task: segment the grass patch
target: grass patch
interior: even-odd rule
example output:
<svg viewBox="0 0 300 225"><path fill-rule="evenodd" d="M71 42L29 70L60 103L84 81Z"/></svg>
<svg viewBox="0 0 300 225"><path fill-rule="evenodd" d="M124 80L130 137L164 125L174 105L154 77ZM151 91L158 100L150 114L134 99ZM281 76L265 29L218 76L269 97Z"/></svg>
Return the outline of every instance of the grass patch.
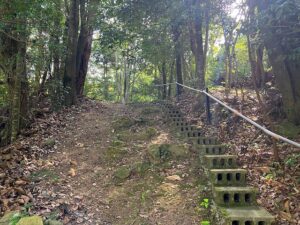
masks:
<svg viewBox="0 0 300 225"><path fill-rule="evenodd" d="M32 173L29 177L30 180L35 182L43 180L46 180L51 182L54 183L58 182L60 178L55 172L47 169L43 169Z"/></svg>

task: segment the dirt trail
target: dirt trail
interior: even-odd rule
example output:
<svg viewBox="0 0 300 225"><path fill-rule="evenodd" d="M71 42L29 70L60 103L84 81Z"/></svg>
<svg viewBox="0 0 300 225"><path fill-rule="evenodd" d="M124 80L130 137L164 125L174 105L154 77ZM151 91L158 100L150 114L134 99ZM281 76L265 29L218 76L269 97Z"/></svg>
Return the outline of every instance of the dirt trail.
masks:
<svg viewBox="0 0 300 225"><path fill-rule="evenodd" d="M56 151L45 159L45 166L31 176L36 178L34 195L35 199L33 210L45 216L52 217L57 217L66 224L133 225L173 225L177 224L186 225L199 224L200 219L197 212L199 189L199 172L196 157L188 157L177 160L172 160L157 164L151 163L147 151L149 144L177 143L176 134L170 129L162 118L163 114L158 107L150 106L126 106L115 104L105 104L95 103L94 106L76 115L65 128L58 130L54 137L56 143Z"/></svg>

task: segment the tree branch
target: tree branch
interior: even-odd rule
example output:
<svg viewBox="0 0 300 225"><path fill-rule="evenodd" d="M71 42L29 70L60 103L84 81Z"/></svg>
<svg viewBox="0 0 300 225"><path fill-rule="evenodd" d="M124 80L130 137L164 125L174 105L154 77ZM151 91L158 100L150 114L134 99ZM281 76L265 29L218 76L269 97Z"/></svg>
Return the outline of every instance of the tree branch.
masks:
<svg viewBox="0 0 300 225"><path fill-rule="evenodd" d="M0 29L0 32L12 39L18 42L28 43L26 41L19 39L11 35Z"/></svg>

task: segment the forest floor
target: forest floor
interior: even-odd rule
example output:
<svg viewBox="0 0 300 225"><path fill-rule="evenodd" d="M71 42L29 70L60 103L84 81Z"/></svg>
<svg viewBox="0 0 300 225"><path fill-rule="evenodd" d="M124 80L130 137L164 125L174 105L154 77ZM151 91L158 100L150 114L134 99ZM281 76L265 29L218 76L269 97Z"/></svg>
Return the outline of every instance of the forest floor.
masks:
<svg viewBox="0 0 300 225"><path fill-rule="evenodd" d="M80 104L57 113L45 113L36 118L30 129L24 132L17 142L0 150L0 213L10 210L20 210L22 206L26 213L40 215L47 219L59 219L65 224L133 225L176 224L190 225L199 224L204 218L200 218L205 214L199 205L203 196L203 186L206 182L201 170L196 155L189 151L189 156L172 160L158 164L152 162L149 153L149 146L156 144L183 144L178 135L163 118L163 113L156 108L150 108L146 105L126 105L106 103L89 100L83 100ZM202 126L208 135L218 135L222 142L231 146L231 151L239 156L239 164L249 171L248 182L259 189L258 203L269 210L277 218L277 225L300 224L299 151L285 144L277 144L280 151L281 163L274 163L272 141L260 132L237 118L213 106L213 126L205 126L205 114L198 113L197 105L191 104L197 102L197 97L186 93L178 106L192 123ZM246 102L241 104L240 98L232 97L223 100L261 124L265 123L254 99L252 91L246 95ZM219 91L214 93L220 98L225 95ZM300 141L297 133L293 140Z"/></svg>
<svg viewBox="0 0 300 225"><path fill-rule="evenodd" d="M178 142L176 135L165 122L159 108L154 108L127 106L116 104L108 104L86 100L76 108L69 109L62 113L42 118L31 128L36 132L29 137L23 137L16 143L5 150L7 158L22 159L16 162L7 161L11 172L3 173L4 183L0 186L2 203L1 211L14 210L24 205L29 214L37 214L49 219L60 219L64 224L139 225L155 224L170 225L177 224L186 225L199 224L201 218L197 210L199 203L199 183L201 177L197 157L185 157L163 163L155 164L151 163L147 150L151 144L170 144Z"/></svg>

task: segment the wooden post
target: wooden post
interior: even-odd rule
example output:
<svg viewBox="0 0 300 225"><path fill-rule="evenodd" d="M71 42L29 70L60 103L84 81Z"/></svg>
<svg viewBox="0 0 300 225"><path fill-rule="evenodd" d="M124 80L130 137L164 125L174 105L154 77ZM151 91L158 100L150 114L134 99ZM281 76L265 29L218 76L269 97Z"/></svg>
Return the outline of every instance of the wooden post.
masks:
<svg viewBox="0 0 300 225"><path fill-rule="evenodd" d="M179 100L179 85L180 84L176 83L176 95L177 103Z"/></svg>
<svg viewBox="0 0 300 225"><path fill-rule="evenodd" d="M207 123L210 124L211 124L211 119L210 104L210 100L209 96L206 95L206 105L207 119ZM209 90L208 89L207 87L206 90L207 94Z"/></svg>

